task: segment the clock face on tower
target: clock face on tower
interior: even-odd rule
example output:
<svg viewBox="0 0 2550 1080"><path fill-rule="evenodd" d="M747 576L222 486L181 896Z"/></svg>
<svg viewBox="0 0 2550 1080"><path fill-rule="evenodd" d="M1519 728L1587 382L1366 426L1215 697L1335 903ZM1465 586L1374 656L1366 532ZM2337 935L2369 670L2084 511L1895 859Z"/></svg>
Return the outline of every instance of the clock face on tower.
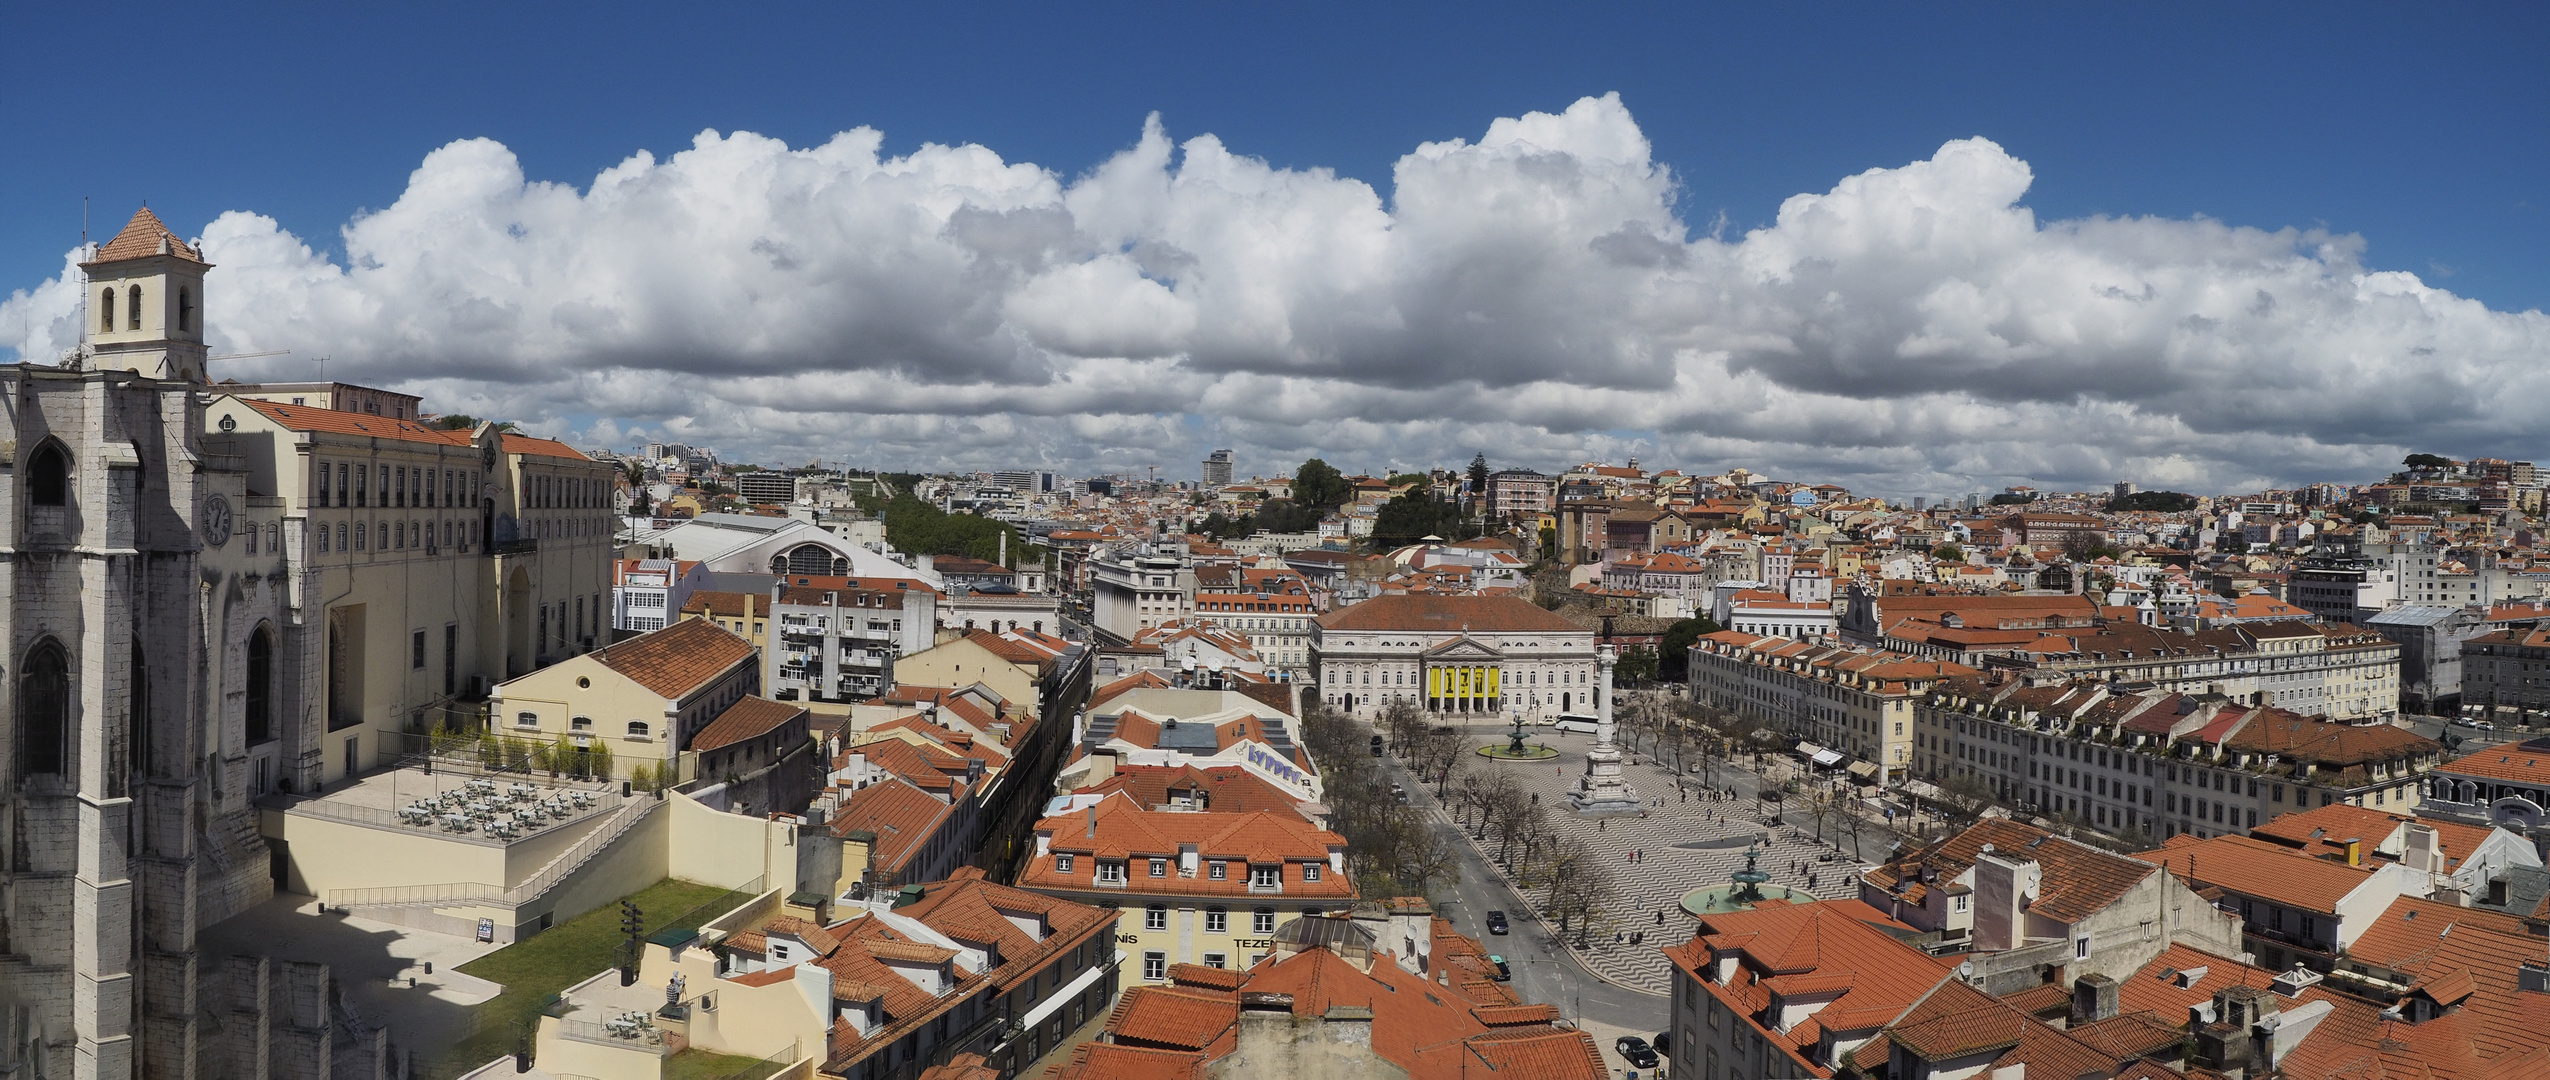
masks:
<svg viewBox="0 0 2550 1080"><path fill-rule="evenodd" d="M204 504L200 527L207 547L218 548L226 545L233 532L233 518L231 506L223 495L215 494L208 497Z"/></svg>

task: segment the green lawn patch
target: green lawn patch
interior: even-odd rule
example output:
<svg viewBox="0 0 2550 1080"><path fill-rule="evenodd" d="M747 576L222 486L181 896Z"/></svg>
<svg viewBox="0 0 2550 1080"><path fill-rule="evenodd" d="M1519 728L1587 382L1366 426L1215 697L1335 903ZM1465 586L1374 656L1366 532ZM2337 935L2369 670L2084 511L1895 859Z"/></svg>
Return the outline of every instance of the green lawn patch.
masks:
<svg viewBox="0 0 2550 1080"><path fill-rule="evenodd" d="M505 990L481 1006L479 1032L446 1054L444 1075L451 1075L516 1051L521 1035L551 996L612 966L621 937L617 902L606 904L459 967L460 972L502 984ZM644 913L650 930L717 898L728 890L669 878L631 896Z"/></svg>
<svg viewBox="0 0 2550 1080"><path fill-rule="evenodd" d="M662 1080L722 1080L762 1063L759 1059L710 1053L696 1048L687 1048L663 1060ZM761 1075L753 1075L748 1080L763 1080ZM775 1072L782 1066L774 1065L768 1069Z"/></svg>

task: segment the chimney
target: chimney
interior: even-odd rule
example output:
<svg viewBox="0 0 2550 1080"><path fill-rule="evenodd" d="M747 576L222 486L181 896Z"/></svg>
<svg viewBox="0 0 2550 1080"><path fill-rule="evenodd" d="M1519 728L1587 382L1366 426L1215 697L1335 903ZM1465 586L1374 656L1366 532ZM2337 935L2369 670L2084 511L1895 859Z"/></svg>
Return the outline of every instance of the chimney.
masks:
<svg viewBox="0 0 2550 1080"><path fill-rule="evenodd" d="M1086 811L1086 828L1085 837L1094 839L1095 831L1096 805L1092 804Z"/></svg>
<svg viewBox="0 0 2550 1080"><path fill-rule="evenodd" d="M1108 780L1114 776L1119 764L1117 751L1112 748L1102 748L1090 751L1090 769L1082 786L1094 786Z"/></svg>
<svg viewBox="0 0 2550 1080"><path fill-rule="evenodd" d="M2091 973L2080 977L2074 984L2070 1022L2077 1025L2099 1022L2116 1016L2119 1008L2119 985L2116 980L2103 974Z"/></svg>
<svg viewBox="0 0 2550 1080"><path fill-rule="evenodd" d="M2440 850L2439 835L2431 825L2413 823L2407 827L2404 862L2413 868L2432 874L2442 874L2445 869L2445 860Z"/></svg>
<svg viewBox="0 0 2550 1080"><path fill-rule="evenodd" d="M2342 841L2344 849L2346 866L2354 867L2362 867L2362 841L2357 838L2350 838Z"/></svg>

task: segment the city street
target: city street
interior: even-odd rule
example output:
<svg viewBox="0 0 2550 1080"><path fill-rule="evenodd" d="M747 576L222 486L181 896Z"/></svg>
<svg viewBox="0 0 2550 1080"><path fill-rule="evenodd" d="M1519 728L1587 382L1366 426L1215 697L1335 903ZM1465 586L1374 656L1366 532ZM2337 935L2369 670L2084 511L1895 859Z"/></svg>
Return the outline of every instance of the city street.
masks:
<svg viewBox="0 0 2550 1080"><path fill-rule="evenodd" d="M1591 738L1535 729L1528 738L1560 751L1559 757L1534 763L1465 758L1470 767L1507 771L1524 790L1538 794L1553 822L1596 852L1619 860L1608 868L1616 887L1617 936L1598 936L1581 952L1563 947L1487 856L1452 823L1451 809L1437 804L1431 785L1420 784L1395 757L1388 762L1389 775L1409 788L1413 805L1430 813L1458 856L1462 879L1444 913L1462 931L1479 937L1513 964L1518 988L1528 999L1556 1003L1563 1011L1653 1034L1662 1019L1670 971L1657 948L1686 936L1692 924L1677 906L1681 894L1696 887L1725 883L1742 864L1746 846L1767 835L1760 864L1776 881L1829 899L1854 896L1860 864L1812 838L1812 824L1797 817L1782 825L1765 825L1754 792L1766 782L1750 771L1721 763L1716 778L1734 797L1711 799L1701 793L1697 776L1685 776L1688 798L1677 795L1671 770L1637 754L1624 769L1632 785L1655 805L1649 817L1580 818L1566 811L1563 795L1581 773ZM1514 932L1504 939L1486 935L1485 911L1506 910ZM1464 741L1485 746L1507 729L1483 723L1469 728ZM1882 854L1883 834L1873 827L1863 830L1873 855ZM1643 934L1638 943L1619 939Z"/></svg>
<svg viewBox="0 0 2550 1080"><path fill-rule="evenodd" d="M2535 736L2536 731L2501 725L2494 731L2453 725L2448 718L2413 714L2402 716L2401 725L2423 737L2445 742L2451 751L2447 758L2506 743L2525 741Z"/></svg>

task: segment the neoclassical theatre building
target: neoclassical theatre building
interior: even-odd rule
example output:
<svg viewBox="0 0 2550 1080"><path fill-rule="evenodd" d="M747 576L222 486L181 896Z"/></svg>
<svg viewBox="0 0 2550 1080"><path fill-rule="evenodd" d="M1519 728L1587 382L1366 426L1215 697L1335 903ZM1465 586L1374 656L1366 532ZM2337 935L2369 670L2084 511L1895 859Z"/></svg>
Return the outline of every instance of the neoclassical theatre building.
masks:
<svg viewBox="0 0 2550 1080"><path fill-rule="evenodd" d="M1597 683L1595 633L1525 600L1509 596L1409 595L1383 595L1321 616L1312 623L1312 657L1321 701L1366 719L1394 700L1410 700L1429 712L1542 721L1570 712L1590 715L1595 711Z"/></svg>

